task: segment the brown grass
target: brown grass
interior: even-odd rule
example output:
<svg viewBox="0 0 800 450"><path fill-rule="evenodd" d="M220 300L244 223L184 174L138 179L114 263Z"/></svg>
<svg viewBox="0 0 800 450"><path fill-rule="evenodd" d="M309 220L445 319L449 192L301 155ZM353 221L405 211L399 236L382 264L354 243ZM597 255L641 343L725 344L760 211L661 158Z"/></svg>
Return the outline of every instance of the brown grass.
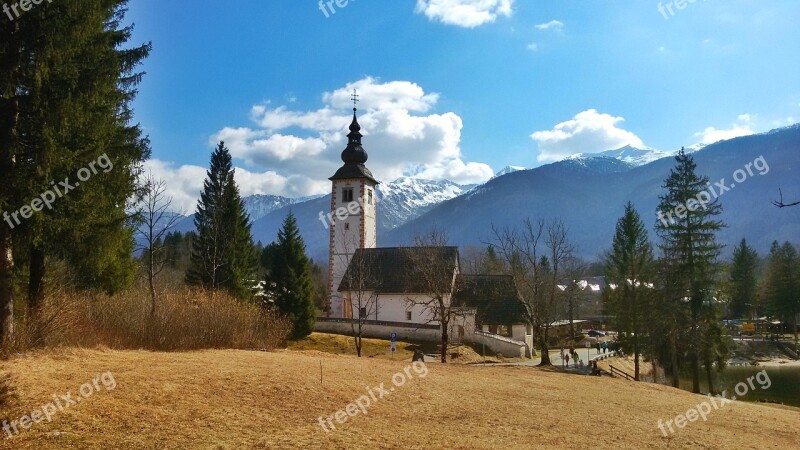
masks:
<svg viewBox="0 0 800 450"><path fill-rule="evenodd" d="M396 352L392 356L390 340L370 339L365 338L362 342L362 356L368 358L403 360L410 360L415 350L419 348L427 354L440 352L438 342L422 342L418 343L396 342ZM288 342L288 349L298 351L310 351L330 353L340 355L356 355L353 336L347 336L324 333L313 333L304 339ZM463 364L482 362L483 358L470 347L463 345L451 346L448 352L448 362ZM487 362L497 362L497 358L487 358ZM429 357L425 360L438 359L438 357Z"/></svg>
<svg viewBox="0 0 800 450"><path fill-rule="evenodd" d="M430 364L428 376L408 383L372 406L366 415L357 415L329 434L318 425L318 417L331 415L365 393L365 386L389 385L393 375L407 366L406 362L332 355L319 352L283 351L272 353L233 350L174 353L61 349L20 355L3 364L10 373L20 398L10 415L17 418L50 401L53 395L73 391L102 372L112 371L118 386L111 392L100 392L56 416L52 423L40 423L12 439L0 440L1 448L220 448L552 448L795 448L800 439L800 412L738 402L712 413L707 422L692 422L667 441L656 426L658 419L671 419L699 403L704 397L663 386L576 375L525 367L483 367Z"/></svg>

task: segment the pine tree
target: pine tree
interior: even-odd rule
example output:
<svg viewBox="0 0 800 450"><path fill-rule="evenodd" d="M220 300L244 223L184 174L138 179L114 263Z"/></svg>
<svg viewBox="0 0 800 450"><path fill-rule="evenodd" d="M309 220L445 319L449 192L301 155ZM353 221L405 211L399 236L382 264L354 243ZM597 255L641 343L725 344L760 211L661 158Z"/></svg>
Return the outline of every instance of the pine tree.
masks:
<svg viewBox="0 0 800 450"><path fill-rule="evenodd" d="M713 374L715 367L718 372L722 372L726 366L730 353L729 338L723 325L719 318L717 310L712 303L703 307L703 331L700 346L701 359L706 372L709 394L712 395L716 394Z"/></svg>
<svg viewBox="0 0 800 450"><path fill-rule="evenodd" d="M630 201L625 207L624 214L617 223L611 251L605 258L605 274L607 283L616 285L618 289L610 291L607 297L610 309L616 316L620 331L624 332L621 340L623 346L632 349L634 356L635 370L634 377L638 382L640 375L640 360L642 335L645 328L645 315L647 308L647 299L652 288L653 254L645 225Z"/></svg>
<svg viewBox="0 0 800 450"><path fill-rule="evenodd" d="M482 273L490 275L499 275L504 274L504 269L502 261L498 257L494 245L488 245L484 261Z"/></svg>
<svg viewBox="0 0 800 450"><path fill-rule="evenodd" d="M187 283L213 290L224 289L241 298L246 298L251 292L257 261L252 238L250 220L245 210L235 182L231 154L221 141L212 154L211 161L194 219L197 235L193 240L192 253L186 279Z"/></svg>
<svg viewBox="0 0 800 450"><path fill-rule="evenodd" d="M275 302L279 312L287 316L293 323L292 339L300 339L307 336L313 331L315 323L314 288L311 263L305 253L305 243L299 231L294 215L290 212L285 219L282 228L278 233L277 252L272 252L271 273L271 278L276 285L275 296Z"/></svg>
<svg viewBox="0 0 800 450"><path fill-rule="evenodd" d="M702 335L700 315L704 304L713 302L716 291L715 287L718 257L722 248L716 241L716 233L725 225L716 219L722 209L717 199L705 189L710 185L708 177L697 175L693 157L682 150L676 155L676 164L663 186L667 191L660 199L658 214L660 220L656 224L656 231L662 240L659 246L665 258L672 259L671 265L678 271L680 279L684 280L685 295L689 298L690 319L688 348L693 380L693 392L700 392L700 361L699 346Z"/></svg>
<svg viewBox="0 0 800 450"><path fill-rule="evenodd" d="M758 255L756 251L748 245L745 239L742 239L741 243L734 251L732 264L730 268L730 276L729 293L730 297L729 316L734 319L751 318L755 310L755 304L757 292L757 281L756 274L758 262Z"/></svg>
<svg viewBox="0 0 800 450"><path fill-rule="evenodd" d="M770 252L766 277L767 311L770 315L780 318L783 323L792 323L796 342L798 338L797 327L797 318L800 313L800 271L800 261L797 251L793 245L787 242L780 246L774 241Z"/></svg>

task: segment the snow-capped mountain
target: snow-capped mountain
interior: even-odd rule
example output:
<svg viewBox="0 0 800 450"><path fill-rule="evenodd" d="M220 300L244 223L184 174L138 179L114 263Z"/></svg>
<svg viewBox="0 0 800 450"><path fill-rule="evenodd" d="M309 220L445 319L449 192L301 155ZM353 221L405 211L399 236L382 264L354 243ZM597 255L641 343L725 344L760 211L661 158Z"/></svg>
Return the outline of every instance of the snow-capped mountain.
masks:
<svg viewBox="0 0 800 450"><path fill-rule="evenodd" d="M616 158L588 155L541 166L512 176L500 177L464 195L437 205L428 212L379 237L381 246L402 245L419 233L436 227L447 233L450 244L464 246L482 246L493 227L517 226L528 218L559 218L567 224L578 255L585 258L595 258L607 249L616 223L628 201L633 203L648 226L652 238L660 196L664 193L663 182L676 162L668 157L635 167ZM755 175L748 178L746 188L731 190L719 198L722 209L720 220L728 226L718 233L718 242L727 246L725 250L728 255L744 236L760 252L768 252L773 241L791 239L800 233L800 223L792 211L776 208L770 201L777 200L779 188L792 189L794 199L799 196L796 169L800 163L800 124L766 133L735 138L708 145L693 154L698 174L708 176L710 180L729 179L748 162L762 158L769 163L769 176ZM616 156L624 157L626 152L620 151ZM770 224L765 232L764 223Z"/></svg>
<svg viewBox="0 0 800 450"><path fill-rule="evenodd" d="M252 221L257 220L276 210L289 205L295 204L298 200L293 199L281 196L271 195L262 195L256 194L245 197L242 199L244 206Z"/></svg>
<svg viewBox="0 0 800 450"><path fill-rule="evenodd" d="M527 167L509 165L504 168L495 174L493 178L497 178L502 176L508 174L515 172L527 170Z"/></svg>
<svg viewBox="0 0 800 450"><path fill-rule="evenodd" d="M406 177L402 177L391 182L378 185L377 192L379 204L379 227L383 230L389 230L401 225L406 222L423 214L439 203L456 197L472 189L475 185L462 186L447 180L437 181Z"/></svg>
<svg viewBox="0 0 800 450"><path fill-rule="evenodd" d="M684 148L685 152L689 153L693 153L701 150L707 146L709 144L700 143L698 143Z"/></svg>
<svg viewBox="0 0 800 450"><path fill-rule="evenodd" d="M473 185L464 186L448 181L436 181L404 177L393 181L380 184L377 189L378 211L377 219L379 243L385 234L401 225L422 215L441 203L459 196L473 188ZM286 216L291 211L296 217L301 234L304 238L309 256L317 260L327 260L329 248L329 238L328 223L324 216L330 213L330 194L304 202L297 201L277 209L254 221L252 230L255 240L264 243L273 242Z"/></svg>
<svg viewBox="0 0 800 450"><path fill-rule="evenodd" d="M639 148L629 145L618 149L605 151L598 153L579 153L571 156L566 159L580 159L602 157L606 157L613 158L637 167L648 164L654 161L671 156L675 153L663 151L648 147Z"/></svg>

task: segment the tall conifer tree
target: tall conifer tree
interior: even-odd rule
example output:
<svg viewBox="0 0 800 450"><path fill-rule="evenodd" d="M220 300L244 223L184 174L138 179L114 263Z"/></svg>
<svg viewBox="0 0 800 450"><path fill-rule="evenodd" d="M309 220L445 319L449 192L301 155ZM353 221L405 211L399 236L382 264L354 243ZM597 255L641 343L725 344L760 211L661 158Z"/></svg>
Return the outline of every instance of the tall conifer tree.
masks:
<svg viewBox="0 0 800 450"><path fill-rule="evenodd" d="M309 335L313 331L315 323L314 286L312 275L312 265L305 253L305 244L297 226L297 221L291 211L284 220L283 226L278 235L278 251L274 253L272 259L271 278L276 284L276 291L275 301L279 311L289 317L294 325L292 336L295 340Z"/></svg>
<svg viewBox="0 0 800 450"><path fill-rule="evenodd" d="M251 225L235 182L231 154L221 141L212 154L210 166L194 219L197 235L193 241L193 250L186 278L187 283L213 290L224 289L241 298L248 297L255 283L254 277L258 262L251 234Z"/></svg>
<svg viewBox="0 0 800 450"><path fill-rule="evenodd" d="M652 278L654 261L652 247L649 241L646 228L633 204L629 202L625 207L624 214L617 223L611 251L607 256L605 262L606 281L617 286L615 290L609 291L608 298L610 308L616 316L620 330L626 332L622 339L622 344L634 353L635 370L634 377L638 381L640 377L640 361L642 334L646 327L645 318L648 308L646 303L652 291Z"/></svg>
<svg viewBox="0 0 800 450"><path fill-rule="evenodd" d="M730 298L729 311L729 315L731 319L752 318L755 308L755 301L757 293L757 279L756 274L758 262L758 255L756 251L748 245L744 238L734 251L732 264L730 268L730 278L729 291Z"/></svg>
<svg viewBox="0 0 800 450"><path fill-rule="evenodd" d="M699 346L703 335L701 327L701 314L704 304L713 304L716 291L717 259L722 248L716 241L716 233L725 225L715 218L722 212L721 204L706 190L710 184L707 176L697 176L695 162L690 154L686 154L682 148L676 157L676 165L663 185L667 192L660 197L658 217L663 219L656 222L656 231L662 240L659 245L664 257L671 260L669 265L678 271L677 275L684 284L683 289L688 300L690 316L688 349L693 381L693 392L700 392L700 353Z"/></svg>
<svg viewBox="0 0 800 450"><path fill-rule="evenodd" d="M800 313L800 258L796 249L791 243L787 242L781 245L774 241L770 252L766 278L767 310L769 314L779 318L782 322L792 324L796 342L798 337L797 328L797 318Z"/></svg>

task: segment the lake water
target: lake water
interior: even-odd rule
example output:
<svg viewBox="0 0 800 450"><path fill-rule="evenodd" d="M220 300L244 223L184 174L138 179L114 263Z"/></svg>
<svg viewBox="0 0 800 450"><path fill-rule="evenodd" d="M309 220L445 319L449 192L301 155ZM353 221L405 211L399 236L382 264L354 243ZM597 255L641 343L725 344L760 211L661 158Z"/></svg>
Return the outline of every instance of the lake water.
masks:
<svg viewBox="0 0 800 450"><path fill-rule="evenodd" d="M746 381L748 377L755 375L763 370L767 371L771 385L768 389L762 389L757 380L752 380L756 390L748 389L748 393L742 398L736 397L740 400L751 401L757 401L761 400L774 401L788 405L800 407L800 367L768 367L736 366L726 368L723 372L715 375L715 387L717 391L727 390L727 398L735 394L734 389L737 383ZM680 384L682 389L691 390L691 377L682 377ZM701 375L701 392L708 392L704 371Z"/></svg>

